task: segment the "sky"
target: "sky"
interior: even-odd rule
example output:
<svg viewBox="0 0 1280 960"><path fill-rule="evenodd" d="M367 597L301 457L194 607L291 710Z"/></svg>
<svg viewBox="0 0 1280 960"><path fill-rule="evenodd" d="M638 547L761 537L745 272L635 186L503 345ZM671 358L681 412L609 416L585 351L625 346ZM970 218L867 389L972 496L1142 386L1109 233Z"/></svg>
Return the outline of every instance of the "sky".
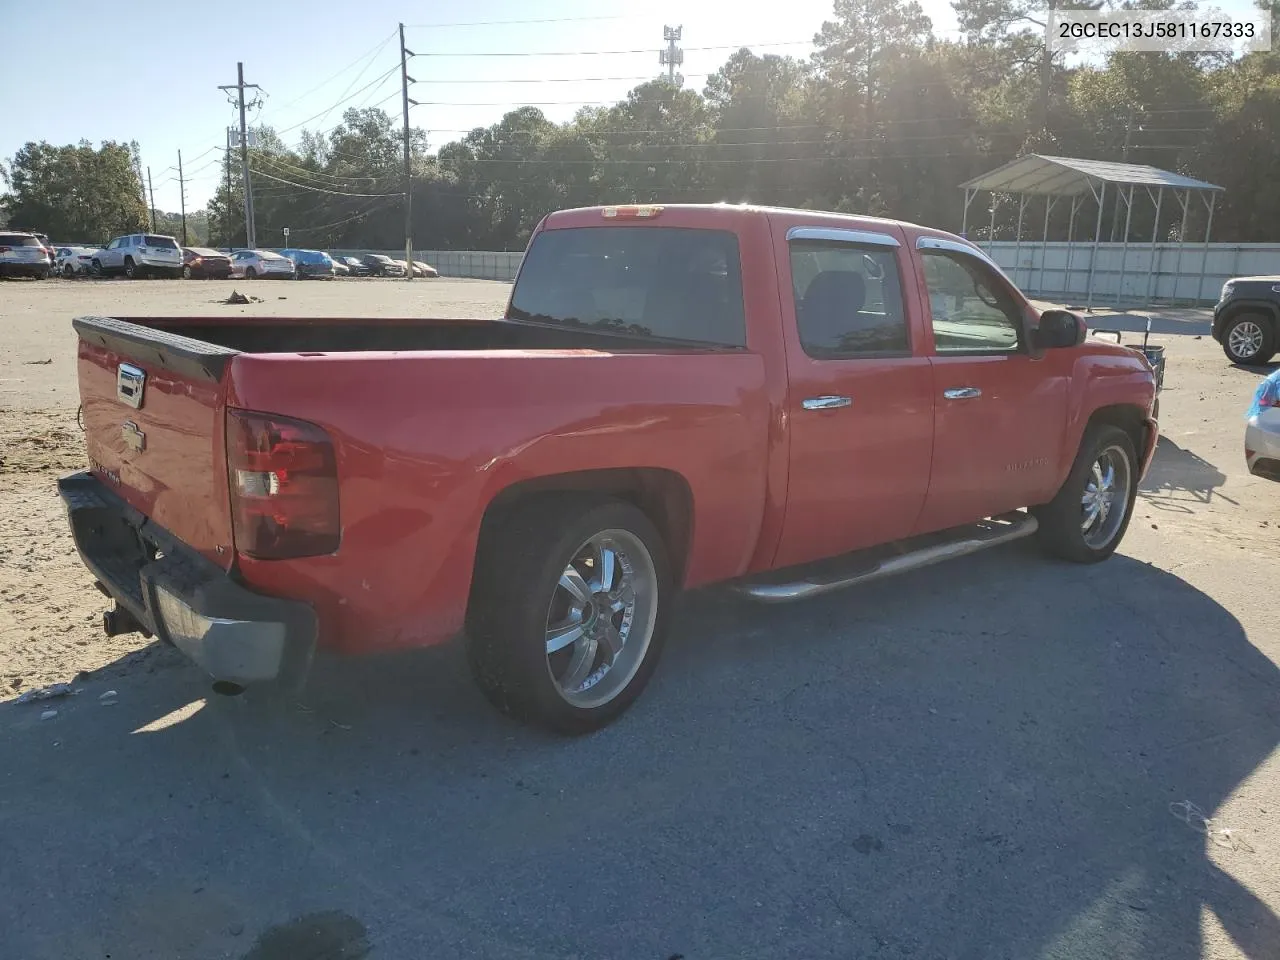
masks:
<svg viewBox="0 0 1280 960"><path fill-rule="evenodd" d="M401 115L398 22L405 22L411 85L411 124L427 131L430 150L521 105L536 104L554 121L568 120L582 105L617 101L638 83L657 75L664 25L682 25L686 86L698 89L737 47L746 45L758 52L808 56L813 35L831 14L832 0L788 0L783 4L744 0L657 0L644 4L614 0L485 0L449 5L383 0L233 5L137 1L127 4L128 16L105 4L77 4L73 15L52 15L50 7L22 0L0 0L0 43L9 77L39 72L40 97L6 97L0 116L0 160L7 161L25 142L138 141L144 165L151 168L156 208L179 210L178 151L182 151L188 211L203 208L215 190L227 126L237 124L237 110L219 86L236 82L236 61L243 61L246 81L261 86L261 105L250 112L249 123L270 125L292 145L303 130L331 130L346 108L381 105L394 117ZM948 0L921 0L938 36L955 37L957 24ZM1249 7L1249 0L1219 0L1221 8Z"/></svg>

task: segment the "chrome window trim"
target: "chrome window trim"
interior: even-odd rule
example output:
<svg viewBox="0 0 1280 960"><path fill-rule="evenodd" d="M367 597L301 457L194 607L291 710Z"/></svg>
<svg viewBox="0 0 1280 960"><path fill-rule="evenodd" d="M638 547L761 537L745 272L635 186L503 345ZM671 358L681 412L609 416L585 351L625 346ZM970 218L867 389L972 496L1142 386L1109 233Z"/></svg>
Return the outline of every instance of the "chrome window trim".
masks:
<svg viewBox="0 0 1280 960"><path fill-rule="evenodd" d="M917 239L916 246L918 250L940 250L968 255L973 257L991 268L1015 289L1019 289L1013 281L991 257L979 248L957 241L931 236L922 236Z"/></svg>
<svg viewBox="0 0 1280 960"><path fill-rule="evenodd" d="M889 248L897 248L901 246L900 242L890 234L868 231L817 227L797 226L789 229L786 236L787 241L798 240L823 241L879 246Z"/></svg>

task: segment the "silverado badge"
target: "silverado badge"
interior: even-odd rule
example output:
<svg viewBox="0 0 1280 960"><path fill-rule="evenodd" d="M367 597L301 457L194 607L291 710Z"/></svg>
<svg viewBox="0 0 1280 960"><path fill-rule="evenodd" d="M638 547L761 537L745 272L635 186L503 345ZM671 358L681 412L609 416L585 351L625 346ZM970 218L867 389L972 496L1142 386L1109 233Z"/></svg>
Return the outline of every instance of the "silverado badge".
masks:
<svg viewBox="0 0 1280 960"><path fill-rule="evenodd" d="M141 431L137 424L131 421L126 421L122 426L122 436L125 446L137 453L142 452L145 448L145 433Z"/></svg>

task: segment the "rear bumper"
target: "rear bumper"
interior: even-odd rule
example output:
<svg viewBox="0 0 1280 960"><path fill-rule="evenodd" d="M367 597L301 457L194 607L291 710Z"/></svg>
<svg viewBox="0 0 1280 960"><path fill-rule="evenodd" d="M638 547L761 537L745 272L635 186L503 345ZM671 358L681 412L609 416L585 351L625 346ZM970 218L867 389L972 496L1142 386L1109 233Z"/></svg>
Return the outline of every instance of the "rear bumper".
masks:
<svg viewBox="0 0 1280 960"><path fill-rule="evenodd" d="M1280 482L1280 432L1276 431L1269 423L1262 423L1263 417L1255 416L1248 420L1245 433L1245 450L1248 469L1253 475Z"/></svg>
<svg viewBox="0 0 1280 960"><path fill-rule="evenodd" d="M241 586L219 567L188 548L123 501L89 472L60 478L58 488L65 505L78 551L87 568L121 607L125 608L150 632L177 647L215 679L246 685L276 680L288 683L300 682L307 673L315 649L316 615L306 603L263 596Z"/></svg>
<svg viewBox="0 0 1280 960"><path fill-rule="evenodd" d="M0 276L11 276L42 277L47 276L53 268L46 260L39 262L0 262Z"/></svg>

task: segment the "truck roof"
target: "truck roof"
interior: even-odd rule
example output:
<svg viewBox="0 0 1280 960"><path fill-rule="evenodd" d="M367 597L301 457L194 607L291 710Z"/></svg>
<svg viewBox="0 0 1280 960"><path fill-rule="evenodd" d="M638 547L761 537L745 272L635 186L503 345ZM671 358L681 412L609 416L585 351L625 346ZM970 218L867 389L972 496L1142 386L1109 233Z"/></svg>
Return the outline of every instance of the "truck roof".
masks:
<svg viewBox="0 0 1280 960"><path fill-rule="evenodd" d="M708 227L720 220L725 228L731 223L746 218L774 215L801 216L814 219L827 219L833 222L849 221L925 229L956 237L948 232L910 222L861 214L749 204L732 204L728 203L698 204L631 203L626 204L573 208L554 212L548 215L545 222L546 227L582 226L605 217L605 210L648 208L659 212L641 219L648 221L661 221L663 213L668 212L707 217Z"/></svg>

